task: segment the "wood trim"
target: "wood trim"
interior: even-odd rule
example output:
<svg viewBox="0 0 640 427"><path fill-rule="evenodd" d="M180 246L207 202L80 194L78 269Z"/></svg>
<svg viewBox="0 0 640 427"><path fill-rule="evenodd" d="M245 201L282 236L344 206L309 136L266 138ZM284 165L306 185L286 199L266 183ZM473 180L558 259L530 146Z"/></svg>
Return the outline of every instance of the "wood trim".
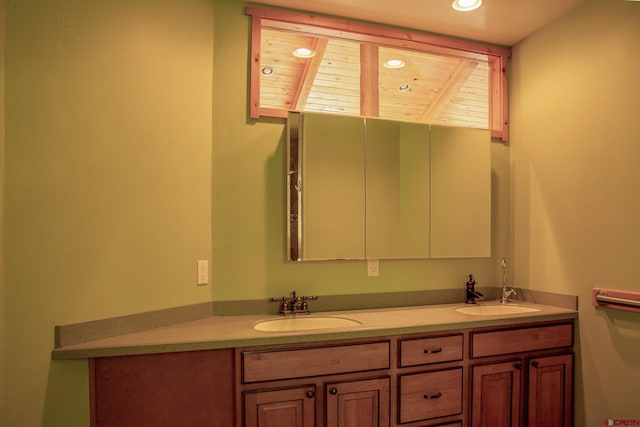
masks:
<svg viewBox="0 0 640 427"><path fill-rule="evenodd" d="M379 51L378 46L367 44L360 44L360 113L362 116L379 117L379 86L378 82L379 74Z"/></svg>
<svg viewBox="0 0 640 427"><path fill-rule="evenodd" d="M503 56L489 56L490 73L489 88L490 86L489 103L489 126L492 132L492 137L507 141L509 136L508 103L508 82L507 59Z"/></svg>
<svg viewBox="0 0 640 427"><path fill-rule="evenodd" d="M260 108L260 76L259 72L260 50L260 28L267 28L294 32L302 34L355 41L363 43L361 50L361 64L371 64L374 45L386 46L457 57L469 60L488 61L490 65L489 92L489 127L492 137L507 141L509 136L508 79L507 63L511 55L510 48L451 38L414 31L390 28L382 26L302 13L248 6L245 10L246 15L252 16L250 112L250 117L257 120L260 116L286 118L286 111L272 108ZM379 98L377 79L372 79L377 73L377 62L375 67L361 65L361 115L378 117L379 105L372 101ZM297 89L292 105L298 110L308 95L309 80L313 81L313 65L310 65L301 84ZM435 111L427 109L423 115L430 117ZM453 90L456 86L456 79L453 78L449 90ZM446 88L439 96L447 98L448 92Z"/></svg>
<svg viewBox="0 0 640 427"><path fill-rule="evenodd" d="M303 24L331 29L340 33L345 33L380 36L387 38L406 41L414 41L419 43L482 54L511 57L511 52L509 48L456 39L434 35L384 27L372 24L354 22L337 18L324 17L308 14L250 6L245 9L245 13L254 17L297 24Z"/></svg>
<svg viewBox="0 0 640 427"><path fill-rule="evenodd" d="M257 119L262 115L267 115L260 107L260 63L261 41L261 35L262 21L259 16L253 16L251 22L251 45L250 84L250 118Z"/></svg>
<svg viewBox="0 0 640 427"><path fill-rule="evenodd" d="M310 60L306 62L302 74L299 86L297 87L292 99L292 105L294 106L294 110L300 111L306 103L308 98L316 75L320 66L329 41L326 39L315 38L311 46L312 50L316 51L316 55Z"/></svg>

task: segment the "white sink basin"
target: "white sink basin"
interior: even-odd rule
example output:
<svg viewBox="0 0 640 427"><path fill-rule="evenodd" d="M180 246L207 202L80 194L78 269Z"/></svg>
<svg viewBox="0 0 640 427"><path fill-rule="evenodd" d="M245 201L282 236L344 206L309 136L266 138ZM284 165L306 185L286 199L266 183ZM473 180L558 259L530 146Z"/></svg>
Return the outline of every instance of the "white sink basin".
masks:
<svg viewBox="0 0 640 427"><path fill-rule="evenodd" d="M305 330L324 329L341 328L359 325L360 322L348 318L328 316L306 316L302 317L289 317L277 319L260 321L253 328L258 331L277 332L300 331Z"/></svg>
<svg viewBox="0 0 640 427"><path fill-rule="evenodd" d="M479 305L472 305L463 307L455 308L455 311L460 313L481 316L485 316L509 314L528 313L540 311L540 309L536 308L513 304L487 305L477 304Z"/></svg>

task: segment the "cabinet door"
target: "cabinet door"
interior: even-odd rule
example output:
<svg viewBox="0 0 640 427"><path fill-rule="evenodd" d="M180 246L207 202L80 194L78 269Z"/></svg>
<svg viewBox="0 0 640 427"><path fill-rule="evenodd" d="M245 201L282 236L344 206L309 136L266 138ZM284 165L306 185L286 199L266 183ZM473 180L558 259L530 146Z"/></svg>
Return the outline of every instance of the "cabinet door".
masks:
<svg viewBox="0 0 640 427"><path fill-rule="evenodd" d="M244 399L245 427L313 427L315 423L315 388L311 386L295 388L244 393Z"/></svg>
<svg viewBox="0 0 640 427"><path fill-rule="evenodd" d="M388 427L390 418L389 389L389 378L379 378L368 380L326 384L327 427Z"/></svg>
<svg viewBox="0 0 640 427"><path fill-rule="evenodd" d="M520 362L513 361L473 367L472 380L471 427L515 427L519 425L520 405L521 373L522 366Z"/></svg>
<svg viewBox="0 0 640 427"><path fill-rule="evenodd" d="M572 364L573 358L572 354L532 359L529 364L529 382L528 427L570 427L572 423Z"/></svg>

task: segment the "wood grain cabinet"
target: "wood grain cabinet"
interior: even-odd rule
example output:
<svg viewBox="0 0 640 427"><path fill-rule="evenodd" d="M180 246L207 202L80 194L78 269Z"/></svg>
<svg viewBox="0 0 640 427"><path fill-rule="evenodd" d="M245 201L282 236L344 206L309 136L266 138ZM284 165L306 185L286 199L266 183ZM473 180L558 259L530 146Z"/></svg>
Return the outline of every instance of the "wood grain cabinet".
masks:
<svg viewBox="0 0 640 427"><path fill-rule="evenodd" d="M301 346L240 350L241 370L241 386L243 396L242 425L246 427L306 427L317 426L338 427L390 427L390 379L388 372L390 365L390 339L376 342L361 342L341 345L337 343L315 346Z"/></svg>
<svg viewBox="0 0 640 427"><path fill-rule="evenodd" d="M185 352L108 357L90 359L90 377L91 427L235 427L234 404L234 349L221 349Z"/></svg>
<svg viewBox="0 0 640 427"><path fill-rule="evenodd" d="M473 361L471 379L471 427L572 427L573 365L573 356L572 352L573 334L572 323L535 326L504 330L479 331L471 335L471 352Z"/></svg>
<svg viewBox="0 0 640 427"><path fill-rule="evenodd" d="M573 398L573 319L508 326L468 328L459 330L368 338L156 354L98 358L90 359L91 409L91 427L163 426L266 427L571 427Z"/></svg>
<svg viewBox="0 0 640 427"><path fill-rule="evenodd" d="M245 425L255 427L315 427L315 386L308 387L295 387L277 390L267 390L244 394Z"/></svg>
<svg viewBox="0 0 640 427"><path fill-rule="evenodd" d="M431 335L423 337L399 338L399 363L400 367L398 379L399 396L398 409L398 423L402 424L420 422L425 422L457 415L461 416L463 412L463 399L464 377L462 361L464 336L461 332L450 335ZM417 367L420 369L401 369Z"/></svg>

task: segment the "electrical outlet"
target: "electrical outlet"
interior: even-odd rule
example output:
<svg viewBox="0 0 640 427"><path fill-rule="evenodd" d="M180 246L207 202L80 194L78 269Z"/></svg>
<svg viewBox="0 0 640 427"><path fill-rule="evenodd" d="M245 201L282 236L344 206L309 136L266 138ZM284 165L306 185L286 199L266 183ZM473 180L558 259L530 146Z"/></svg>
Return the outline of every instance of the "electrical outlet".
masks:
<svg viewBox="0 0 640 427"><path fill-rule="evenodd" d="M197 285L204 285L208 284L208 274L209 276L208 267L208 261L206 260L198 260L197 263Z"/></svg>
<svg viewBox="0 0 640 427"><path fill-rule="evenodd" d="M367 275L370 276L379 276L379 260L368 260L367 263Z"/></svg>

